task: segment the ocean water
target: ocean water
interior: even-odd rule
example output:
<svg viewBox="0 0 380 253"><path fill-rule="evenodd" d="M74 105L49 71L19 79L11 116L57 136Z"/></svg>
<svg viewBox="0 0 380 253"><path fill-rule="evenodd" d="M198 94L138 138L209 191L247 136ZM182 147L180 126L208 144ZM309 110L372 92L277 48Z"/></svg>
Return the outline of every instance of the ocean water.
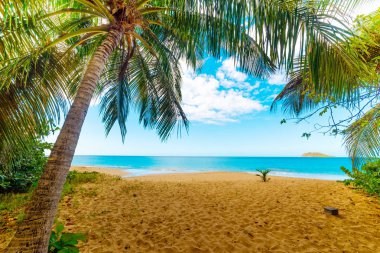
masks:
<svg viewBox="0 0 380 253"><path fill-rule="evenodd" d="M136 176L152 174L175 173L198 172L223 171L256 173L256 169L272 169L271 175L294 177L339 180L347 178L340 168L342 165L347 168L351 168L351 162L348 157L329 158L299 157L200 157L154 156L75 156L72 164L75 166L87 166L110 167L118 168L126 170L130 173L129 176Z"/></svg>

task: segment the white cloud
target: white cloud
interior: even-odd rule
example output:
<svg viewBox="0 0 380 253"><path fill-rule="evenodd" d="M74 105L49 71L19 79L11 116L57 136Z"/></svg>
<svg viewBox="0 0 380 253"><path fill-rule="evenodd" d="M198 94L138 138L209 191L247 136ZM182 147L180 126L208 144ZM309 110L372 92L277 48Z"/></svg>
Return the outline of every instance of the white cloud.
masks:
<svg viewBox="0 0 380 253"><path fill-rule="evenodd" d="M277 71L277 72L270 76L270 77L267 82L272 85L282 85L287 83L287 81L286 74L282 71Z"/></svg>
<svg viewBox="0 0 380 253"><path fill-rule="evenodd" d="M244 73L236 70L234 60L231 58L228 59L222 62L222 66L218 69L216 76L221 79L231 79L237 82L243 82L249 77Z"/></svg>
<svg viewBox="0 0 380 253"><path fill-rule="evenodd" d="M260 101L254 100L245 95L248 91L260 87L260 81L251 86L247 81L247 75L241 72L237 71L231 59L224 60L222 65L217 71L216 76L204 74L197 75L192 71L187 68L185 64L182 64L183 72L183 82L182 86L183 102L183 107L189 119L195 121L216 124L226 122L233 122L237 121L238 116L258 111L262 111L268 108L261 104Z"/></svg>
<svg viewBox="0 0 380 253"><path fill-rule="evenodd" d="M261 82L257 81L253 86L251 83L247 82L248 76L248 75L244 73L239 71L236 69L234 60L231 58L228 59L224 60L221 67L219 67L216 73L216 78L220 81L220 85L224 88L228 88L226 89L232 88L242 90L246 94L259 87Z"/></svg>

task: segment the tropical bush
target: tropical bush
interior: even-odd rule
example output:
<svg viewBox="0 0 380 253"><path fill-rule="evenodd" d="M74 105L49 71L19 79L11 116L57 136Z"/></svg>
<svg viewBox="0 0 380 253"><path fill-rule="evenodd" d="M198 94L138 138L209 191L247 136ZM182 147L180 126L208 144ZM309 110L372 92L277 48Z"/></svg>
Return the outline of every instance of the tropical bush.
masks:
<svg viewBox="0 0 380 253"><path fill-rule="evenodd" d="M267 177L269 173L270 172L272 171L268 169L262 170L258 169L255 171L257 171L261 174L256 174L256 176L259 176L263 182L266 182L270 180L271 179Z"/></svg>
<svg viewBox="0 0 380 253"><path fill-rule="evenodd" d="M75 253L79 252L79 248L77 246L80 240L81 241L85 241L86 239L85 235L81 233L63 233L64 227L63 223L58 223L55 229L55 230L52 231L49 243L49 253Z"/></svg>
<svg viewBox="0 0 380 253"><path fill-rule="evenodd" d="M351 171L344 167L340 168L351 178L344 181L345 185L352 185L360 189L362 189L366 192L371 195L376 195L380 198L380 159L378 160L369 162L363 165L361 169L353 168Z"/></svg>
<svg viewBox="0 0 380 253"><path fill-rule="evenodd" d="M53 146L42 139L50 133L50 127L46 126L46 129L38 133L39 137L31 136L25 136L23 143L15 146L1 146L0 153L0 193L11 192L17 192L24 193L28 191L31 186L37 182L43 170L44 166L47 161L47 157L45 155L45 151L51 149Z"/></svg>

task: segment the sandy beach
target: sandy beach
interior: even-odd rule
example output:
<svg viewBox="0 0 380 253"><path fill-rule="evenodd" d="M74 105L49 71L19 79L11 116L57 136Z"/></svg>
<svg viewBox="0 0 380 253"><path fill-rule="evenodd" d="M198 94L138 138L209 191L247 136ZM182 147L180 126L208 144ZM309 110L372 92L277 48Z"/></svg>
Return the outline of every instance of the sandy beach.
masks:
<svg viewBox="0 0 380 253"><path fill-rule="evenodd" d="M102 173L113 176L118 176L122 177L128 175L128 173L127 171L113 168L101 167L80 166L79 166L72 166L70 169L70 171L87 172L95 172Z"/></svg>
<svg viewBox="0 0 380 253"><path fill-rule="evenodd" d="M267 183L260 182L259 178L253 174L237 173L208 173L155 175L123 179L113 176L102 176L100 182L83 184L78 194L64 198L61 202L58 219L64 222L69 231L83 232L87 233L88 241L81 245L81 252L380 252L380 205L378 200L348 188L341 183L330 181L274 177ZM331 206L339 208L340 216L334 216L324 213L323 206Z"/></svg>

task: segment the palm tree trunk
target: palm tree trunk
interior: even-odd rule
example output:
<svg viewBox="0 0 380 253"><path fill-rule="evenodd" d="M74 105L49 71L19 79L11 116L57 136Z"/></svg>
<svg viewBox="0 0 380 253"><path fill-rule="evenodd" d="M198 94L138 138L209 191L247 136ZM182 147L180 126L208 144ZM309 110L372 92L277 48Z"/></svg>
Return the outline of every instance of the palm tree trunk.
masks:
<svg viewBox="0 0 380 253"><path fill-rule="evenodd" d="M52 227L63 187L71 164L83 124L97 83L109 57L119 43L122 36L122 30L113 28L94 54L88 65L87 69L82 80L73 103L70 109L44 170L44 172L33 194L30 204L26 210L26 217L22 224L18 227L15 235L8 247L6 252L23 252L44 253L48 251L48 245Z"/></svg>

